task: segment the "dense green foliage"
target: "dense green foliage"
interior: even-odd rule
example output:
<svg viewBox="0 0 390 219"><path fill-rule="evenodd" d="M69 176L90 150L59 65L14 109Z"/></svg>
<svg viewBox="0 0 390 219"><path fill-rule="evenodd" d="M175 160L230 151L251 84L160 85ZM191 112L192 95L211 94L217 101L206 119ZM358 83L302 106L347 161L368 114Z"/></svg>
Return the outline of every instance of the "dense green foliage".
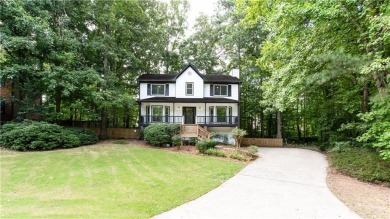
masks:
<svg viewBox="0 0 390 219"><path fill-rule="evenodd" d="M72 133L76 135L79 138L81 146L82 145L89 145L94 144L98 142L98 138L96 134L93 130L89 129L75 128L69 128L70 133Z"/></svg>
<svg viewBox="0 0 390 219"><path fill-rule="evenodd" d="M209 149L211 149L215 147L216 146L216 142L215 141L206 139L207 140L199 141L196 143L196 146L200 153L204 153Z"/></svg>
<svg viewBox="0 0 390 219"><path fill-rule="evenodd" d="M106 138L106 127L129 127L137 124L138 111L135 100L138 93L136 78L143 73L177 73L183 63L193 62L202 72L209 74L221 73L226 75L231 68L239 68L241 81L240 126L252 137L282 137L293 143L319 142L325 148L345 145L376 147L383 158L390 159L390 100L389 95L390 73L390 1L330 0L307 1L285 0L220 0L214 16L200 15L193 26L187 29L186 16L190 4L185 0L172 0L167 3L159 0L71 1L41 1L37 0L27 1L10 0L0 2L1 14L0 79L12 81L13 85L13 117L22 119L31 114L50 120L101 121L101 137ZM185 29L193 31L186 36Z"/></svg>
<svg viewBox="0 0 390 219"><path fill-rule="evenodd" d="M32 115L52 121L62 120L79 121L101 121L101 138L107 137L107 127L128 127L136 125L138 117L135 97L138 93L138 87L135 79L142 73L177 73L183 63L177 49L182 40L186 26L186 14L189 6L187 0L174 0L167 2L156 0L141 1L137 0L124 1L120 0L107 1L103 0L89 1L59 0L48 1L34 0L30 1L8 0L0 2L1 11L0 16L0 80L11 82L13 87L12 110L13 118L21 120Z"/></svg>
<svg viewBox="0 0 390 219"><path fill-rule="evenodd" d="M98 139L95 132L91 130L79 129L68 129L58 125L44 122L24 121L20 123L7 123L1 127L1 134L0 145L6 148L23 151L28 150L47 150L60 147L67 148L96 143Z"/></svg>
<svg viewBox="0 0 390 219"><path fill-rule="evenodd" d="M144 140L155 146L161 146L164 144L172 144L172 142L173 136L178 135L180 126L177 124L163 124L157 123L159 124L152 124L148 126L144 129Z"/></svg>
<svg viewBox="0 0 390 219"><path fill-rule="evenodd" d="M386 182L390 184L390 161L381 159L381 157L374 151L362 148L343 148L345 149L330 152L329 154L331 159L331 162L334 167L341 172L364 181L373 182Z"/></svg>
<svg viewBox="0 0 390 219"><path fill-rule="evenodd" d="M149 218L195 199L215 188L233 176L246 165L238 163L206 156L191 156L184 154L133 146L127 146L104 143L86 147L81 147L70 150L50 151L22 153L8 150L0 150L0 182L1 218L29 218L33 217L46 218Z"/></svg>
<svg viewBox="0 0 390 219"><path fill-rule="evenodd" d="M317 141L327 147L331 147L339 145L370 146L378 148L383 158L389 158L389 137L390 129L389 125L390 43L390 30L388 26L390 18L390 1L334 1L285 1L239 0L234 3L228 0L222 0L219 5L226 10L221 10L222 16L215 16L215 20L224 18L224 24L235 23L235 28L230 28L230 35L219 39L225 51L236 51L230 57L233 62L229 64L241 68L242 94L241 126L247 130L249 135L275 137L279 128L283 132L283 137L295 142ZM282 115L281 124L277 124L277 113ZM230 40L234 47L222 43Z"/></svg>

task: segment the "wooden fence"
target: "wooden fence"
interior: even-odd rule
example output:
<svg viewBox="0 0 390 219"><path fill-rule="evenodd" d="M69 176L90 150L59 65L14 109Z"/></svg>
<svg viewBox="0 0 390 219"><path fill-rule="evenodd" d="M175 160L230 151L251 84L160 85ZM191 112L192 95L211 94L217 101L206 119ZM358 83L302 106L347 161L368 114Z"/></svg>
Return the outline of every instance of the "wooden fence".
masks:
<svg viewBox="0 0 390 219"><path fill-rule="evenodd" d="M130 139L139 139L140 135L139 130L138 128L108 128L108 138L113 139L123 139L121 138ZM100 135L100 128L88 128L93 130L98 134L96 135Z"/></svg>
<svg viewBox="0 0 390 219"><path fill-rule="evenodd" d="M241 143L244 145L254 145L259 146L276 147L283 147L283 139L279 138L280 139L272 138L243 138Z"/></svg>

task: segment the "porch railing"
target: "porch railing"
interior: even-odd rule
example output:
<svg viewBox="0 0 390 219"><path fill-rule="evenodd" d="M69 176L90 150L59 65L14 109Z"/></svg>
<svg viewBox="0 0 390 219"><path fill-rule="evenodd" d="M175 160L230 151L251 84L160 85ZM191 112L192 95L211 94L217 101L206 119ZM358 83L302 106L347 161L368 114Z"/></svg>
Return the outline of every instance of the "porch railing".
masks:
<svg viewBox="0 0 390 219"><path fill-rule="evenodd" d="M233 124L238 124L238 116L197 116L197 124L230 124L235 125Z"/></svg>
<svg viewBox="0 0 390 219"><path fill-rule="evenodd" d="M196 124L203 125L237 125L238 123L238 116L197 116L196 119ZM166 123L183 124L184 118L184 116L158 116L144 115L142 116L141 117L141 124L162 123Z"/></svg>
<svg viewBox="0 0 390 219"><path fill-rule="evenodd" d="M183 118L182 116L148 116L144 115L146 116L141 116L141 124L159 123L171 123L182 124Z"/></svg>

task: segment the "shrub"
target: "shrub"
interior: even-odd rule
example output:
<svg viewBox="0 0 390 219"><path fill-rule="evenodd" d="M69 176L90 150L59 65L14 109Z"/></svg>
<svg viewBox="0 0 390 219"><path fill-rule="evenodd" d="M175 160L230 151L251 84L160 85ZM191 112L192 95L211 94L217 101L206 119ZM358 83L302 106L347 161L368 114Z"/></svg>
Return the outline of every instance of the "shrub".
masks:
<svg viewBox="0 0 390 219"><path fill-rule="evenodd" d="M172 138L172 144L175 146L180 146L182 143L182 139L180 135L174 135Z"/></svg>
<svg viewBox="0 0 390 219"><path fill-rule="evenodd" d="M113 143L116 144L128 144L128 141L126 140L120 139L118 140L114 140Z"/></svg>
<svg viewBox="0 0 390 219"><path fill-rule="evenodd" d="M192 145L196 145L197 142L197 138L193 137L190 137L189 140L189 144Z"/></svg>
<svg viewBox="0 0 390 219"><path fill-rule="evenodd" d="M174 136L179 134L180 132L180 125L178 124L164 124L166 127L166 131L168 135L172 138Z"/></svg>
<svg viewBox="0 0 390 219"><path fill-rule="evenodd" d="M89 145L94 144L98 142L98 137L95 131L91 130L92 129L74 128L70 128L69 130L79 138L81 145Z"/></svg>
<svg viewBox="0 0 390 219"><path fill-rule="evenodd" d="M216 144L216 142L212 140L205 140L203 141L198 141L196 144L196 146L199 151L199 152L204 153L209 149L212 148L214 148Z"/></svg>
<svg viewBox="0 0 390 219"><path fill-rule="evenodd" d="M245 130L241 129L240 129L236 127L237 128L234 128L231 132L231 134L235 140L236 145L237 149L239 149L241 144L242 137L243 137L248 133Z"/></svg>
<svg viewBox="0 0 390 219"><path fill-rule="evenodd" d="M247 161L251 159L249 158L243 154L242 154L240 150L235 150L231 155L230 153L230 158L235 159L242 161Z"/></svg>
<svg viewBox="0 0 390 219"><path fill-rule="evenodd" d="M258 147L254 145L250 145L248 148L248 152L251 156L255 155L258 151Z"/></svg>
<svg viewBox="0 0 390 219"><path fill-rule="evenodd" d="M27 121L29 120L18 123L8 123L2 126L1 130L2 134L0 141L0 145L15 150L43 149L43 150L56 148L57 147L66 147L64 148L75 147L81 145L81 142L78 136L68 129L65 128L58 125L43 122Z"/></svg>
<svg viewBox="0 0 390 219"><path fill-rule="evenodd" d="M179 128L180 126L176 124L152 124L150 125L144 129L144 140L148 141L151 144L155 146L160 146L163 144L172 143L172 137L177 134L179 133Z"/></svg>
<svg viewBox="0 0 390 219"><path fill-rule="evenodd" d="M215 156L220 157L226 157L225 153L222 151L211 148L210 148L206 150L205 153L206 154Z"/></svg>

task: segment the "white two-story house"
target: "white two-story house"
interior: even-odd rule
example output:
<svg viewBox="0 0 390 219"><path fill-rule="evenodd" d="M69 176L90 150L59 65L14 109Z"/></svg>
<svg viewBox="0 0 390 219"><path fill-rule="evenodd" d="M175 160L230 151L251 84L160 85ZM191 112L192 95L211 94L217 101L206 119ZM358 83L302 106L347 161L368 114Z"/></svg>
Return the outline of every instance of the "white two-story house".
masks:
<svg viewBox="0 0 390 219"><path fill-rule="evenodd" d="M194 65L189 64L181 71L177 75L167 74L143 74L137 80L139 84L139 120L142 127L154 123L197 124L213 132L228 132L234 127L239 126L240 104L239 106L240 94L240 82L238 70L234 70L228 75L213 75L201 74Z"/></svg>

